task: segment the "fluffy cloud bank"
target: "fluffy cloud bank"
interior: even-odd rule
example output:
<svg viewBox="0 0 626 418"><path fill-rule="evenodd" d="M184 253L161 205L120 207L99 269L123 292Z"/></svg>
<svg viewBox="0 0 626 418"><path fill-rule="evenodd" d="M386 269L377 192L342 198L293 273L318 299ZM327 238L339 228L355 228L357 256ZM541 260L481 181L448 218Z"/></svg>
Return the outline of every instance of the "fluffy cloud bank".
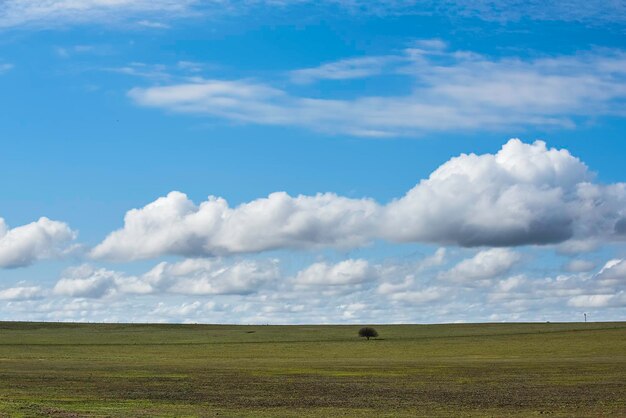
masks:
<svg viewBox="0 0 626 418"><path fill-rule="evenodd" d="M610 240L626 238L620 226L626 218L626 184L601 185L593 182L593 175L583 163L565 150L549 149L542 140L529 145L513 138L495 154L463 154L448 161L419 183L404 196L383 206L370 199L352 199L329 193L312 196L290 196L285 193L273 193L267 197L232 207L222 198L212 197L197 206L181 192L173 192L139 209L130 210L125 216L124 227L112 233L91 252L92 257L122 260L143 259L165 255L208 256L259 252L278 249L331 248L350 248L364 245L376 239L385 239L394 242L414 242L448 244L464 246L510 246L559 243L571 240Z"/></svg>
<svg viewBox="0 0 626 418"><path fill-rule="evenodd" d="M35 222L10 229L2 218L0 218L0 268L12 268L29 266L37 260L58 257L70 250L70 245L77 235L67 224L43 217Z"/></svg>
<svg viewBox="0 0 626 418"><path fill-rule="evenodd" d="M449 256L441 249L429 256L407 259L388 259L375 262L350 258L336 262L317 262L299 267L299 271L285 274L276 259L188 259L178 262L161 262L144 274L136 275L83 265L67 270L52 290L21 283L7 289L0 289L1 312L6 317L26 319L145 321L267 323L376 322L421 322L507 320L582 320L582 313L587 312L593 320L618 319L626 307L626 263L621 259L610 260L597 272L566 273L556 270L546 275L545 265L537 269L521 266L519 254L508 249L472 250L453 250ZM532 261L542 249L524 249L525 261Z"/></svg>
<svg viewBox="0 0 626 418"><path fill-rule="evenodd" d="M371 200L358 200L341 197L331 193L312 196L301 196L293 197L281 192L232 208L223 198L213 197L197 206L181 192L171 192L165 197L160 198L141 209L133 209L126 214L124 228L109 235L92 253L95 258L110 258L124 260L154 257L169 253L188 256L211 255L258 252L283 248L343 247L348 248L365 244L369 238L370 230L376 226L373 222L379 211L378 205Z"/></svg>

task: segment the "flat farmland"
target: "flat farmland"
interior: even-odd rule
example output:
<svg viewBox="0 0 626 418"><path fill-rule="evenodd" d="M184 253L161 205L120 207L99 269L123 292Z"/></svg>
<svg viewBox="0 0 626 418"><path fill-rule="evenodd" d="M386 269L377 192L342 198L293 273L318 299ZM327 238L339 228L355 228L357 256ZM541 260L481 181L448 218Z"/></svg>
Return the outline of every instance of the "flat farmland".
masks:
<svg viewBox="0 0 626 418"><path fill-rule="evenodd" d="M380 338L368 341L357 337L359 326L257 326L30 323L0 322L0 416L104 417L147 416L501 416L626 416L626 323L532 323L425 325L375 325Z"/></svg>

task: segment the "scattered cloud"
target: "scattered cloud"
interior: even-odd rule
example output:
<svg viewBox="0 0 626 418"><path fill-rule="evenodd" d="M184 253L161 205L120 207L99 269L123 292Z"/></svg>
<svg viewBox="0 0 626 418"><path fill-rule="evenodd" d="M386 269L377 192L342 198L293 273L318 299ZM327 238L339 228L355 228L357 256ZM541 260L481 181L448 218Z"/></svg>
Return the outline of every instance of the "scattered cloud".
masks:
<svg viewBox="0 0 626 418"><path fill-rule="evenodd" d="M421 304L433 302L437 301L444 297L446 293L444 289L437 287L432 287L421 290L413 291L402 291L390 294L390 300L404 302L412 304Z"/></svg>
<svg viewBox="0 0 626 418"><path fill-rule="evenodd" d="M617 305L620 306L626 305L626 295L623 291L618 294L607 294L585 295L576 296L571 298L568 303L569 306L580 308L600 308Z"/></svg>
<svg viewBox="0 0 626 418"><path fill-rule="evenodd" d="M330 264L323 262L315 263L298 273L295 278L296 283L302 285L328 285L332 286L341 285L348 285L362 283L374 279L377 275L376 270L369 265L368 261L361 259L348 259L335 264Z"/></svg>
<svg viewBox="0 0 626 418"><path fill-rule="evenodd" d="M210 259L188 259L181 262L173 263L162 262L143 276L143 280L155 291L165 291L171 293L193 295L240 294L254 293L260 286L276 280L280 277L280 273L277 260L269 260L264 262L245 260L232 263L226 263L222 260Z"/></svg>
<svg viewBox="0 0 626 418"><path fill-rule="evenodd" d="M520 261L521 257L518 253L506 248L494 248L479 252L471 258L466 259L460 262L451 269L440 273L438 278L458 283L474 284L483 281L489 280L507 273L514 265Z"/></svg>
<svg viewBox="0 0 626 418"><path fill-rule="evenodd" d="M308 97L291 93L289 87L279 87L258 81L247 80L193 79L167 85L133 88L127 94L138 105L176 112L203 115L246 123L286 126L297 126L324 132L366 136L418 135L433 131L507 130L532 126L566 128L575 127L579 118L603 116L623 116L626 96L626 53L618 50L599 50L573 55L524 59L517 57L492 58L468 51L448 51L439 39L418 43L396 55L351 58L324 64L318 67L295 70L290 73L291 80L297 83L313 83L320 80L343 80L384 75L405 79L406 91L399 95L356 95L351 98L334 98L330 89L326 97Z"/></svg>
<svg viewBox="0 0 626 418"><path fill-rule="evenodd" d="M197 317L202 311L205 306L199 301L195 301L193 302L184 302L181 304L172 306L162 302L159 302L155 308L150 313L150 317L160 317L179 322L192 322L191 318Z"/></svg>
<svg viewBox="0 0 626 418"><path fill-rule="evenodd" d="M127 276L122 273L108 270L103 268L96 269L87 264L67 269L63 274L63 276L56 284L53 290L54 294L65 296L87 298L101 298L107 296L111 296L117 293L138 294L146 294L152 291L149 285L132 276Z"/></svg>
<svg viewBox="0 0 626 418"><path fill-rule="evenodd" d="M16 301L31 300L40 299L44 297L45 293L41 287L37 286L17 286L10 288L0 290L0 300L9 301Z"/></svg>
<svg viewBox="0 0 626 418"><path fill-rule="evenodd" d="M419 242L469 247L484 246L508 247L535 244L555 244L583 238L608 241L624 238L615 231L615 224L623 218L626 205L626 184L604 185L593 183L593 175L583 163L566 150L549 149L541 140L529 145L513 138L495 154L463 154L446 162L402 197L383 206L370 199L351 199L330 193L292 197L282 191L232 208L224 199L213 196L199 205L194 204L184 193L173 192L141 208L127 211L123 228L113 232L91 251L92 257L99 259L130 260L158 257L163 255L210 256L260 252L279 249L352 248L362 246L381 238L393 242Z"/></svg>
<svg viewBox="0 0 626 418"><path fill-rule="evenodd" d="M38 221L10 229L5 222L4 219L0 218L0 268L13 268L29 266L38 260L62 257L73 249L72 242L77 236L76 232L71 230L67 224L42 217Z"/></svg>
<svg viewBox="0 0 626 418"><path fill-rule="evenodd" d="M280 275L277 260L261 262L247 260L228 262L218 259L187 259L176 263L161 262L143 275L135 276L102 268L97 269L89 265L84 265L67 269L53 288L54 294L63 296L87 298L100 298L118 295L180 294L185 295L203 295L246 294L256 292L260 286L277 279Z"/></svg>
<svg viewBox="0 0 626 418"><path fill-rule="evenodd" d="M602 285L606 287L619 286L626 286L626 261L622 259L615 259L607 262L599 272L596 277L596 280Z"/></svg>

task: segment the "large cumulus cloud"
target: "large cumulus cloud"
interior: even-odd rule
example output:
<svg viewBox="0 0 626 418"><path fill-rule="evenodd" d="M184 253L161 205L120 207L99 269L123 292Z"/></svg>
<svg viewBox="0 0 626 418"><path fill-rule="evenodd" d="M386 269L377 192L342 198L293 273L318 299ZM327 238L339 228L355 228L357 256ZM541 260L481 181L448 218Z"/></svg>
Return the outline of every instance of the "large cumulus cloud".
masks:
<svg viewBox="0 0 626 418"><path fill-rule="evenodd" d="M466 246L494 246L498 247L562 243L571 240L609 240L625 238L623 224L626 217L626 183L604 185L594 182L594 177L585 164L565 150L550 149L541 140L528 145L517 139L511 139L495 154L463 154L446 162L402 197L384 206L370 199L351 199L331 193L292 197L282 191L232 208L223 198L213 197L197 206L183 193L173 192L139 209L130 210L126 215L123 228L113 232L91 252L93 257L126 260L147 258L170 254L189 256L253 253L277 249L318 248L324 247L349 248L361 246L376 239L384 239L394 242L416 242Z"/></svg>
<svg viewBox="0 0 626 418"><path fill-rule="evenodd" d="M548 149L544 142L538 141L533 144L527 144L513 138L496 154L464 154L445 163L401 198L387 206L384 211L385 236L390 239L411 242L434 242L467 246L511 246L529 244L542 244L562 242L572 237L576 228L584 228L583 223L595 216L593 207L588 207L586 211L581 211L580 205L590 205L593 198L608 198L606 189L589 183L593 178L584 164L565 150ZM618 209L612 203L604 216L615 217ZM621 203L625 202L626 193L622 184L619 196ZM591 198L589 188L593 188L598 195Z"/></svg>

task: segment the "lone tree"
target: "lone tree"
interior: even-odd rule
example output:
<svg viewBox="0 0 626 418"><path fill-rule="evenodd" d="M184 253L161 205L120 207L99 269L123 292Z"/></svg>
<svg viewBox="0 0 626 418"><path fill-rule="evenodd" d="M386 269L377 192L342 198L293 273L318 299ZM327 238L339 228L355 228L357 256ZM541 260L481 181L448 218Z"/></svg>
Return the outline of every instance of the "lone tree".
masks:
<svg viewBox="0 0 626 418"><path fill-rule="evenodd" d="M364 337L368 339L378 337L378 333L374 328L370 327L364 327L359 330L358 334L360 337Z"/></svg>

